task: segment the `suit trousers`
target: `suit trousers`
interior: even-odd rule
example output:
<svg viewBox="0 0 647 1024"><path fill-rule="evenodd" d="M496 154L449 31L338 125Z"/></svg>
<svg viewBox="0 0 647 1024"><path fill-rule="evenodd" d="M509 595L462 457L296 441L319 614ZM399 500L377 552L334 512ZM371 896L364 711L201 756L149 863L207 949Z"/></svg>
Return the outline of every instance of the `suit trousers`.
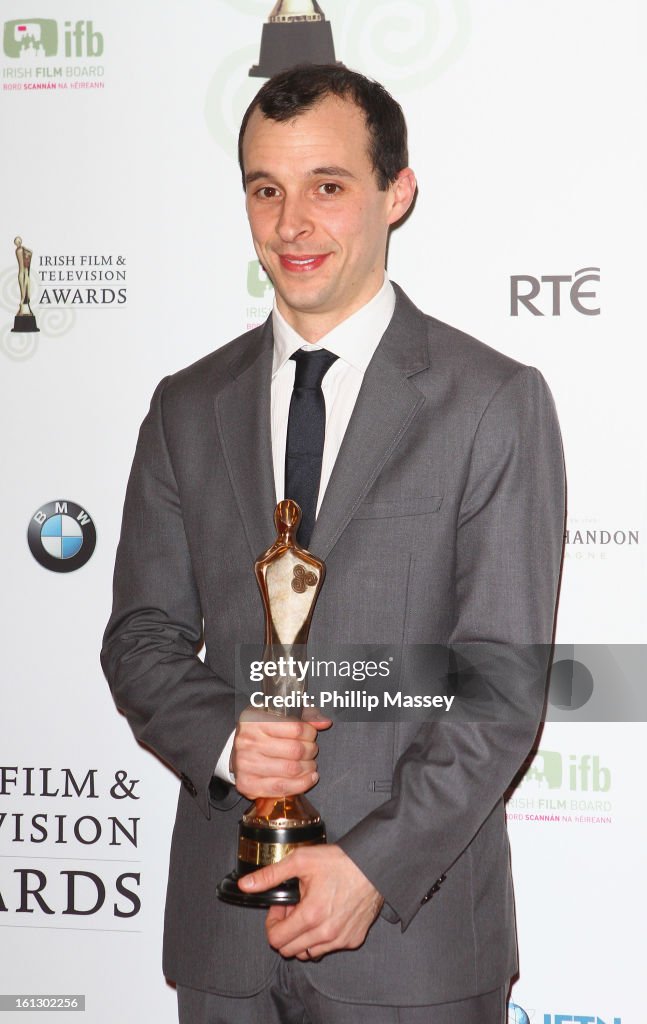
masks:
<svg viewBox="0 0 647 1024"><path fill-rule="evenodd" d="M179 1024L365 1024L459 1024L505 1024L508 984L493 991L463 1000L424 1006L386 1006L345 1002L331 999L320 993L310 981L309 972L315 968L296 960L281 960L270 984L252 997L234 998L177 985Z"/></svg>

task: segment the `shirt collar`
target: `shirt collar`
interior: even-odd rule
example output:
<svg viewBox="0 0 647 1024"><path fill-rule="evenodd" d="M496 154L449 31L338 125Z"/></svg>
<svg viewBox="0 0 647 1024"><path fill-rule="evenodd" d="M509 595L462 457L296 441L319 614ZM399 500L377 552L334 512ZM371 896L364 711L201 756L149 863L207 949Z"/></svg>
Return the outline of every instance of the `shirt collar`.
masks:
<svg viewBox="0 0 647 1024"><path fill-rule="evenodd" d="M392 317L395 306L395 292L386 274L382 287L370 301L334 328L314 345L307 342L288 323L278 309L275 298L272 313L274 348L272 377L274 377L295 351L303 347L313 350L324 348L338 356L342 360L364 373Z"/></svg>

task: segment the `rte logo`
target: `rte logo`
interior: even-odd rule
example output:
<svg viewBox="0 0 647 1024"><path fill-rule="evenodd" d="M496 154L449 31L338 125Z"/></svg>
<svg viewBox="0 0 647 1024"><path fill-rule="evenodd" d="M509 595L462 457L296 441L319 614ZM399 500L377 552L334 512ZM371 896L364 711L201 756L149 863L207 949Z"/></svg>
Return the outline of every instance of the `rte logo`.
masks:
<svg viewBox="0 0 647 1024"><path fill-rule="evenodd" d="M587 316L596 316L600 314L596 288L591 288L591 282L600 282L600 269L595 267L581 268L573 275L544 275L538 278L531 275L511 275L510 316L519 316L520 305L534 316L550 315L554 317L561 315L564 296L577 313ZM539 300L536 305L535 299Z"/></svg>

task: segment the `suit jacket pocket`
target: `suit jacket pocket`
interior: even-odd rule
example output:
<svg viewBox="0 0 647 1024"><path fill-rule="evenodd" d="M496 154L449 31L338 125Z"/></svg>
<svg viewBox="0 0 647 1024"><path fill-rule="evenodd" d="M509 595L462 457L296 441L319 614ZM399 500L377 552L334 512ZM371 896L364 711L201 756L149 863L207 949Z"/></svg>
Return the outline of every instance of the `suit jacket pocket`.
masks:
<svg viewBox="0 0 647 1024"><path fill-rule="evenodd" d="M390 795L392 791L392 778L387 779L378 779L370 780L368 784L368 791Z"/></svg>
<svg viewBox="0 0 647 1024"><path fill-rule="evenodd" d="M353 519L360 519L389 518L419 516L437 512L441 506L443 497L438 495L418 498L404 497L394 500L366 501L361 504L354 514Z"/></svg>

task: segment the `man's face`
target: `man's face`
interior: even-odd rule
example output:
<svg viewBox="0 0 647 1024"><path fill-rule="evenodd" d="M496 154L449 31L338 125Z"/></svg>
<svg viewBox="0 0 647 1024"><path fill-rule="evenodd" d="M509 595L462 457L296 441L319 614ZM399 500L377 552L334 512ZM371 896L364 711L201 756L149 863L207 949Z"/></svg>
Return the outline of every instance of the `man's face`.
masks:
<svg viewBox="0 0 647 1024"><path fill-rule="evenodd" d="M280 311L302 336L313 342L364 304L379 290L383 280L388 227L403 214L397 183L380 192L368 152L369 140L363 113L354 103L328 96L310 110L283 124L264 117L257 108L251 116L243 141L243 157L247 186L247 211L257 256L274 284Z"/></svg>

